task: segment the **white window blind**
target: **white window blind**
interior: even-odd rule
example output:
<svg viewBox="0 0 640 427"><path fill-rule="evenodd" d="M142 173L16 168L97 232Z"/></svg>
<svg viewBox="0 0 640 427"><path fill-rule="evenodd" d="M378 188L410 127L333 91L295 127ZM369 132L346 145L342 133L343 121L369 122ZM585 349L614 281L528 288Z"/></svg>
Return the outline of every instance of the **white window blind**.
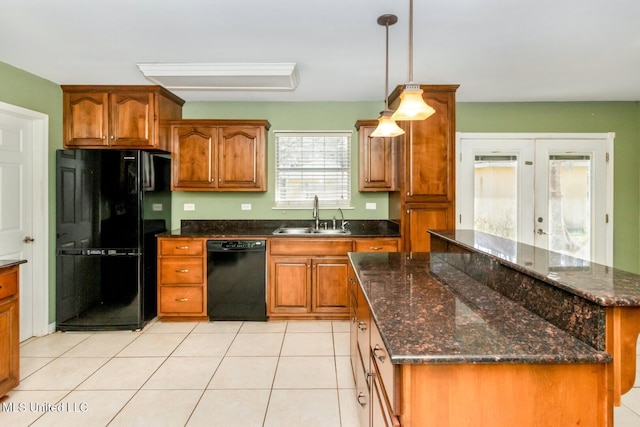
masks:
<svg viewBox="0 0 640 427"><path fill-rule="evenodd" d="M350 147L351 137L351 132L275 132L276 148L276 207L312 207L314 196L318 196L321 207L345 207L350 205L351 177Z"/></svg>

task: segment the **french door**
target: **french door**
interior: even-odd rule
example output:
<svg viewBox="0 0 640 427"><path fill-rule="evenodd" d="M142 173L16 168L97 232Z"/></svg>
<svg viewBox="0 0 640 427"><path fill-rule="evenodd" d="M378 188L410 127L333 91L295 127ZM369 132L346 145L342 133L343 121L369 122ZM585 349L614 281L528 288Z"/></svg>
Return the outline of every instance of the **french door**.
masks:
<svg viewBox="0 0 640 427"><path fill-rule="evenodd" d="M456 227L479 230L554 251L608 265L612 265L613 153L613 134L499 134L457 133L458 163L456 173Z"/></svg>

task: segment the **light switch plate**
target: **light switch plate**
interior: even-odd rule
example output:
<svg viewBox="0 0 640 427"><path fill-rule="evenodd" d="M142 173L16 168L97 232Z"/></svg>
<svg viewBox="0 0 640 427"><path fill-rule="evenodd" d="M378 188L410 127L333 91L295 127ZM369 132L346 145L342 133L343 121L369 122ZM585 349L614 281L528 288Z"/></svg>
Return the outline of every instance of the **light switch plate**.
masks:
<svg viewBox="0 0 640 427"><path fill-rule="evenodd" d="M367 202L366 205L366 209L369 210L376 210L377 208L377 204L374 202Z"/></svg>
<svg viewBox="0 0 640 427"><path fill-rule="evenodd" d="M183 210L186 211L195 211L195 204L193 203L185 203L183 206Z"/></svg>
<svg viewBox="0 0 640 427"><path fill-rule="evenodd" d="M162 203L153 203L152 206L152 211L161 211L163 210L163 206Z"/></svg>
<svg viewBox="0 0 640 427"><path fill-rule="evenodd" d="M241 205L241 210L250 210L252 209L252 205L248 203L244 203L242 204Z"/></svg>

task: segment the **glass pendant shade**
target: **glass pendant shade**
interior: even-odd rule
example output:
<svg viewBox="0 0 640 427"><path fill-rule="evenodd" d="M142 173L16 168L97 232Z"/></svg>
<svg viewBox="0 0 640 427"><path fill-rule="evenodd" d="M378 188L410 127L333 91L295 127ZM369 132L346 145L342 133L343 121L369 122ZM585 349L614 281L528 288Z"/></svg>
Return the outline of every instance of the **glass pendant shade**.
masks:
<svg viewBox="0 0 640 427"><path fill-rule="evenodd" d="M374 131L370 135L370 137L395 137L401 135L406 132L398 126L395 121L391 119L392 112L389 110L384 110L381 114L378 120L378 125Z"/></svg>
<svg viewBox="0 0 640 427"><path fill-rule="evenodd" d="M407 84L400 95L400 99L401 101L399 106L392 116L393 120L401 121L414 120L423 120L435 113L435 110L425 102L422 96L423 90L417 85Z"/></svg>

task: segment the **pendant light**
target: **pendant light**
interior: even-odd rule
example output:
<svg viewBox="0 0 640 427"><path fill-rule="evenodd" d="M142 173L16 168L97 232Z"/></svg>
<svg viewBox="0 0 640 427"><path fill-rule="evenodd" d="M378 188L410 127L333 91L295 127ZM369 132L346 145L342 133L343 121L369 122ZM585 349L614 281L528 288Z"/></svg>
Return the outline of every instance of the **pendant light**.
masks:
<svg viewBox="0 0 640 427"><path fill-rule="evenodd" d="M378 125L374 131L370 135L370 137L393 137L401 135L406 132L400 128L391 117L393 112L388 107L388 79L389 57L389 26L395 24L397 21L397 16L392 14L386 14L380 16L376 22L380 25L384 25L386 29L386 51L385 74L385 93L384 91L385 108L381 113Z"/></svg>
<svg viewBox="0 0 640 427"><path fill-rule="evenodd" d="M400 104L396 111L392 115L393 120L405 121L408 120L423 120L435 113L435 110L425 102L422 96L423 92L419 84L413 83L413 0L410 0L409 21L409 82L405 85L400 97Z"/></svg>

